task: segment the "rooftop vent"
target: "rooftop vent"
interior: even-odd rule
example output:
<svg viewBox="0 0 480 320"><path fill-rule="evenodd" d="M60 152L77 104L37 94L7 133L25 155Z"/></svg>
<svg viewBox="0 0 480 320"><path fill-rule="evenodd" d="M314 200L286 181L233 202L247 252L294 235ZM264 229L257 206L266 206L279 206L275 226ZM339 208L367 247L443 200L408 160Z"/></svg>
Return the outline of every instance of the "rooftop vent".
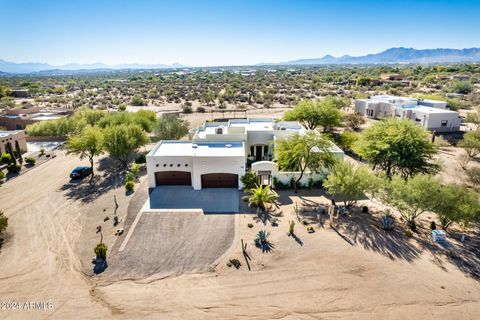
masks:
<svg viewBox="0 0 480 320"><path fill-rule="evenodd" d="M195 143L193 143L192 146L192 148L196 148L199 146Z"/></svg>
<svg viewBox="0 0 480 320"><path fill-rule="evenodd" d="M232 146L232 144L227 144L225 145L227 148L231 148Z"/></svg>
<svg viewBox="0 0 480 320"><path fill-rule="evenodd" d="M218 134L223 134L223 127L219 127L215 129L215 133Z"/></svg>

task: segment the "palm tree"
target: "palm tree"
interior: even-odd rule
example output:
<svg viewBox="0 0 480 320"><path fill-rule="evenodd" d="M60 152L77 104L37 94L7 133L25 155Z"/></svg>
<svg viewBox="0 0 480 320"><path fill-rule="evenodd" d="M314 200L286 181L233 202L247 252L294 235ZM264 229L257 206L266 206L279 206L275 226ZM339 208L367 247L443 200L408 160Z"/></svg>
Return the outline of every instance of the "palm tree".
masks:
<svg viewBox="0 0 480 320"><path fill-rule="evenodd" d="M254 206L261 209L263 213L266 209L266 205L275 203L278 196L275 192L270 189L270 186L257 186L257 187L245 190L247 194L248 193L251 195L244 196L243 199L248 199L248 206Z"/></svg>

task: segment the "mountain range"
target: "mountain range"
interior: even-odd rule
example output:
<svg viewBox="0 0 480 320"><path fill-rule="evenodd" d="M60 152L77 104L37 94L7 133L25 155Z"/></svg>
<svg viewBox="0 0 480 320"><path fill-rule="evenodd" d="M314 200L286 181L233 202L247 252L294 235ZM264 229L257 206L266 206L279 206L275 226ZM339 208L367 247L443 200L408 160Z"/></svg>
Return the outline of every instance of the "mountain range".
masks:
<svg viewBox="0 0 480 320"><path fill-rule="evenodd" d="M23 63L19 63L11 62L0 59L0 72L11 73L30 73L47 71L58 70L68 71L91 70L111 70L134 69L154 69L177 68L185 67L183 65L176 63L171 65L159 64L127 64L109 65L101 63L87 64L77 64L75 63L55 66L45 63L37 63L33 62Z"/></svg>
<svg viewBox="0 0 480 320"><path fill-rule="evenodd" d="M329 55L319 58L307 59L301 59L276 63L261 63L257 66L294 65L332 65L355 64L423 64L446 63L463 63L480 62L480 48L452 49L443 48L433 49L419 49L399 47L388 49L379 53L360 56L355 56L345 55L340 57L336 57ZM171 65L159 64L130 64L108 65L102 63L86 64L67 64L58 66L54 66L46 63L18 63L5 61L0 59L0 73L10 73L14 74L42 72L49 71L71 71L106 70L139 69L154 69L177 68L183 68L186 66L176 63Z"/></svg>
<svg viewBox="0 0 480 320"><path fill-rule="evenodd" d="M480 62L480 48L452 49L441 48L435 49L419 49L399 47L397 48L391 48L376 54L370 54L362 56L352 56L346 55L339 57L328 55L321 58L295 60L277 63L267 63L262 65L327 65L350 64L422 64L445 63Z"/></svg>

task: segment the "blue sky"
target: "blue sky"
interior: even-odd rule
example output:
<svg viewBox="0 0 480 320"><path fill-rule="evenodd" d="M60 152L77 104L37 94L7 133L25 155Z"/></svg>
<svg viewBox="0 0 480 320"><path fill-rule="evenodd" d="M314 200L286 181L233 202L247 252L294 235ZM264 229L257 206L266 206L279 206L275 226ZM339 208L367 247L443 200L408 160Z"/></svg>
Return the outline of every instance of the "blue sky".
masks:
<svg viewBox="0 0 480 320"><path fill-rule="evenodd" d="M101 62L109 64L130 63L180 63L192 66L248 64L285 61L302 58L317 58L329 53L335 56L346 54L359 55L378 52L391 47L435 48L440 47L456 48L480 47L480 0L462 1L431 0L377 1L370 0L306 1L302 0L288 1L189 0L166 1L142 0L66 0L62 1L34 0L0 0L0 59L18 62L45 62L56 65L68 63L88 63Z"/></svg>

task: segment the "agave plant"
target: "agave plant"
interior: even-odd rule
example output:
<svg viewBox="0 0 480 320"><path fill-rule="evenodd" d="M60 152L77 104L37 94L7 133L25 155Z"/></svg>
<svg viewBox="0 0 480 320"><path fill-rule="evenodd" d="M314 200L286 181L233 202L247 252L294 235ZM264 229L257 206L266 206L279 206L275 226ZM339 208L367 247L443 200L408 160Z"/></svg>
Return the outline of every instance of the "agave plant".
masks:
<svg viewBox="0 0 480 320"><path fill-rule="evenodd" d="M257 234L257 235L254 241L255 241L256 246L261 246L268 243L268 236L271 234L265 230L260 230Z"/></svg>
<svg viewBox="0 0 480 320"><path fill-rule="evenodd" d="M380 220L380 224L381 228L385 230L389 230L393 229L394 221L394 219L392 215L391 214L389 209L387 209L386 211L385 209L384 215Z"/></svg>

